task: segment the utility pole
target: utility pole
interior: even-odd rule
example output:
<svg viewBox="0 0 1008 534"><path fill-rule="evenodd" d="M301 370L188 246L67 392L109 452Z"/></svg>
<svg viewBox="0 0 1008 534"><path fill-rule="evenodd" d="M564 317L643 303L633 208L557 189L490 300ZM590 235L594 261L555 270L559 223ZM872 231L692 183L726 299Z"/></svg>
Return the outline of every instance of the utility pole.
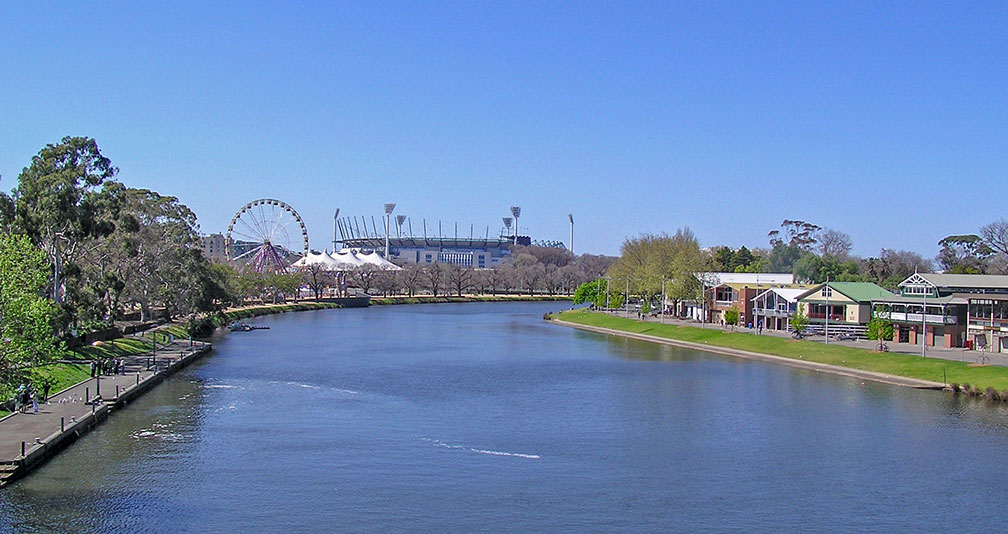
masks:
<svg viewBox="0 0 1008 534"><path fill-rule="evenodd" d="M826 284L824 290L826 298L825 328L825 344L829 345L828 344L829 336L828 332L830 309L829 302L829 298L831 291L829 284L829 277L827 277Z"/></svg>

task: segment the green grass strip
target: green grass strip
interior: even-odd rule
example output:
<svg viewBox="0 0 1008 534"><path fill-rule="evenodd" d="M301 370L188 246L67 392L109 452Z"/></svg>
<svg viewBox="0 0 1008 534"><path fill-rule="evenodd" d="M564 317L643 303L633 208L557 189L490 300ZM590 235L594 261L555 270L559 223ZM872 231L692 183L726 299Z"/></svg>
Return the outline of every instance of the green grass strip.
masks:
<svg viewBox="0 0 1008 534"><path fill-rule="evenodd" d="M917 355L894 353L882 353L855 347L822 343L741 332L726 332L716 328L702 328L640 321L581 310L575 310L553 315L558 319L574 323L633 333L645 333L651 336L790 358L937 382L944 382L962 384L967 383L984 389L990 387L1000 390L1008 389L1008 367L998 366L971 366L965 362L922 357Z"/></svg>

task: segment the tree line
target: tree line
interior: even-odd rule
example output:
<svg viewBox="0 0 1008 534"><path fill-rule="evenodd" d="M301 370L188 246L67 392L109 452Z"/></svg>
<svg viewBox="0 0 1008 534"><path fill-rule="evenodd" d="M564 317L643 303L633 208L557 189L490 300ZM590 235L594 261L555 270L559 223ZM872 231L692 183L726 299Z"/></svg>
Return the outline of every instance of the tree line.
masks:
<svg viewBox="0 0 1008 534"><path fill-rule="evenodd" d="M849 282L873 282L891 290L915 272L933 272L937 267L947 273L974 274L1008 274L1008 221L1000 219L982 227L977 234L951 235L937 241L942 248L933 260L911 251L883 248L878 255L865 258L852 255L852 240L848 234L834 229L827 229L806 221L785 219L779 227L768 232L768 247L761 248L717 246L703 249L690 228L679 229L675 234L645 234L624 240L619 257L602 278L579 287L575 295L575 302L591 302L601 306L621 306L626 295L640 296L644 302L649 302L661 294L663 284L665 295L674 303L698 298L704 272L793 273L796 283L821 283L827 280Z"/></svg>

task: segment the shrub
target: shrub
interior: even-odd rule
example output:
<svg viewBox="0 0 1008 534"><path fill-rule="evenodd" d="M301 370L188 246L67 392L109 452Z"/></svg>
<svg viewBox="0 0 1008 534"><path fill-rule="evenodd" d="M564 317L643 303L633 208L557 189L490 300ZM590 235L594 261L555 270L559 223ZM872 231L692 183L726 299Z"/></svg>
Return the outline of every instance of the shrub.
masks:
<svg viewBox="0 0 1008 534"><path fill-rule="evenodd" d="M968 394L967 395L971 393L971 387L969 383L964 383L961 388L961 390L964 394Z"/></svg>
<svg viewBox="0 0 1008 534"><path fill-rule="evenodd" d="M999 395L996 389L992 387L987 387L984 392L984 396L986 400L991 401L998 400Z"/></svg>
<svg viewBox="0 0 1008 534"><path fill-rule="evenodd" d="M1003 402L1008 402L1008 390L1001 390L1000 395L1000 400Z"/></svg>
<svg viewBox="0 0 1008 534"><path fill-rule="evenodd" d="M960 393L960 388L958 384L956 383L950 383L949 386L950 391L956 394Z"/></svg>

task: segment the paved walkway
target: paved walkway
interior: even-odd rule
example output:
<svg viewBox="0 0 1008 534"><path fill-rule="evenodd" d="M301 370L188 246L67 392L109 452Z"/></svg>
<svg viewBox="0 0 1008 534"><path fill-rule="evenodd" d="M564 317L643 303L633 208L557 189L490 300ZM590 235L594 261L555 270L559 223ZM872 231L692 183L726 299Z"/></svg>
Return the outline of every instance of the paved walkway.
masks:
<svg viewBox="0 0 1008 534"><path fill-rule="evenodd" d="M928 346L925 353L927 357L958 361L1004 366L1008 366L1008 354L972 350L940 348ZM684 326L699 327L729 331L789 338L792 335L788 332L764 329L761 334L757 334L756 330L739 327L733 329L710 323L702 324L691 320L673 319L665 316L664 323ZM920 355L921 351L920 344L899 343L886 340L889 352ZM859 347L869 350L877 350L878 342L870 340L842 341L830 339L829 344ZM826 341L823 335L805 337L806 340L822 343ZM657 323L661 321L661 317L644 317L644 321ZM615 316L626 317L623 311L609 313ZM637 319L636 313L630 311L629 318Z"/></svg>
<svg viewBox="0 0 1008 534"><path fill-rule="evenodd" d="M159 345L155 354L148 353L124 357L124 375L104 375L93 378L52 395L46 404L39 405L38 413L34 413L29 405L27 413L14 413L0 420L0 464L14 464L40 447L45 447L45 443L61 434L61 427L68 428L98 411L105 410L118 402L120 395L126 395L134 388L148 381L157 373L162 373L183 358L201 350L210 344L195 341L191 343L187 340L177 340L166 346Z"/></svg>

